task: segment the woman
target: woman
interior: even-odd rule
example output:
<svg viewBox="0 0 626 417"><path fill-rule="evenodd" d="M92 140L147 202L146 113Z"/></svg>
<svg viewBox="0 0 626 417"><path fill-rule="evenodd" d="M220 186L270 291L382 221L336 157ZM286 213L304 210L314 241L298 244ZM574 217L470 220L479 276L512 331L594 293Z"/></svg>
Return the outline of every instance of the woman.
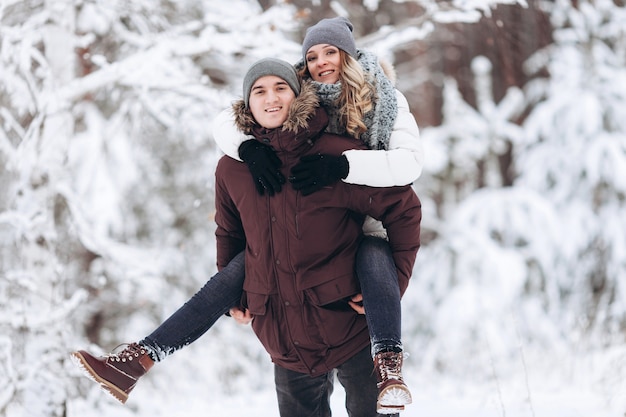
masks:
<svg viewBox="0 0 626 417"><path fill-rule="evenodd" d="M417 125L409 110L406 98L394 88L373 54L357 49L352 34L353 25L346 19L340 17L321 21L307 30L302 49L303 60L295 66L302 78L311 80L329 117L327 132L348 135L361 140L369 150L346 150L340 157L322 154L306 156L290 171L289 182L304 195L309 195L340 180L347 183L383 187L407 185L419 177L423 163L423 153ZM372 344L372 356L376 362L387 352L396 353L393 359L402 364L401 315L400 300L407 284L398 280L396 269L385 238L386 234L380 223L368 217L363 230L368 237L362 241L357 256L356 268L362 291L350 304L353 308L366 316ZM273 194L281 191L285 179L271 148L238 133L228 112L223 112L216 120L214 136L221 149L232 158L239 158L247 163L259 193ZM379 396L380 403L401 406L410 403L410 394L399 373L398 377L399 385L392 387L400 399L382 386Z"/></svg>
<svg viewBox="0 0 626 417"><path fill-rule="evenodd" d="M295 188L308 195L344 176L343 181L374 186L406 185L420 175L423 156L417 126L409 111L405 98L393 87L371 55L356 50L351 32L352 26L346 19L325 19L308 30L304 41L303 56L320 41L361 57L359 61L375 75L367 82L358 79L360 73L365 76L360 66L351 62L345 76L345 86L360 86L357 91L363 90L388 99L385 103L380 98L375 105L373 97L348 91L347 97L360 96L371 105L373 113L360 115L360 101L347 106L345 124L350 132L361 132L372 150L349 150L338 156L323 154L306 157L292 171L290 180ZM239 254L183 306L151 334L139 342L128 345L119 353L97 358L84 351L74 352L74 358L90 371L90 375L121 402L126 401L138 378L147 372L153 364L195 340L207 331L221 315L237 304L241 296L244 277L244 254ZM395 372L390 376L381 376L380 406L387 412L399 411L412 400L400 373L402 361L402 348L400 336L400 296L408 284L408 278L399 280L389 247L384 240L373 237L362 240L357 257L356 266L364 298L363 303L368 312L366 316L372 342L372 352L376 361L392 365ZM285 180L280 171L280 162L271 148L257 141L247 140L235 127L229 112L224 112L215 122L214 136L226 153L234 157L240 154L249 167L260 194L279 192ZM313 60L320 69L327 65L327 71L315 71L315 66L307 64L307 69L312 68L311 78L325 78L334 69L322 62L324 58ZM384 230L376 227L372 220L363 230L373 236L384 236ZM357 295L349 304L362 315L365 309L360 305L361 297ZM329 131L336 130L341 133L341 124L331 120ZM118 372L119 366L131 363L132 368ZM372 177L372 167L380 167L379 176ZM233 310L233 315L239 319L246 313ZM322 82L318 82L318 94L324 95ZM125 360L134 357L143 359L132 363ZM365 132L359 120L367 121ZM338 114L330 106L326 106L331 114ZM352 72L357 72L357 82L353 81ZM394 98L398 105L397 118L395 109ZM231 140L236 137L241 139L236 143Z"/></svg>

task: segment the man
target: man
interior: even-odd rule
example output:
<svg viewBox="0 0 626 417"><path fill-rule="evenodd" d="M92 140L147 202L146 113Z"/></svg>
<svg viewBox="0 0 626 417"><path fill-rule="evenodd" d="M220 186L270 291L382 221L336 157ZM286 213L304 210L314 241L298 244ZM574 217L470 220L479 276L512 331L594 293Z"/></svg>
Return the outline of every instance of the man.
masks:
<svg viewBox="0 0 626 417"><path fill-rule="evenodd" d="M386 227L399 279L405 282L410 278L419 244L421 209L419 200L410 187L373 188L338 182L307 197L290 187L275 195L258 195L246 165L225 156L218 163L216 174L217 267L222 268L244 249L246 274L241 307L232 313L240 320L252 320L253 329L275 363L275 379L281 417L330 415L329 397L335 370L346 391L346 405L349 416L376 416L377 376L383 375L381 385L393 376L399 364L377 363L375 375L369 348L370 341L365 318L350 308L348 300L360 291L354 269L356 251L362 236L362 225L365 214L380 219ZM316 154L340 155L346 149L366 149L359 140L323 133L329 118L319 106L317 96L309 84L301 85L292 66L282 60L264 59L254 64L245 75L242 99L233 106L237 125L244 133L253 135L257 141L247 144L258 149L273 148L285 172L289 172L302 156Z"/></svg>

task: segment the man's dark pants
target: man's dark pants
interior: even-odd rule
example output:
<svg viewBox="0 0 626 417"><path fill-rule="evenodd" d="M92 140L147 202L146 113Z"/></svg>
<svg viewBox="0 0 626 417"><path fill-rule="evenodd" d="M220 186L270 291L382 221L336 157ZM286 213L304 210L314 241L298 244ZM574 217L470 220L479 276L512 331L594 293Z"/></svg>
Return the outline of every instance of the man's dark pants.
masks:
<svg viewBox="0 0 626 417"><path fill-rule="evenodd" d="M330 396L333 391L333 383L335 374L346 391L346 409L350 417L376 417L381 415L376 413L376 405L378 393L371 354L370 347L367 347L331 372L315 377L285 369L275 365L275 383L277 392L280 415L284 417L331 417Z"/></svg>

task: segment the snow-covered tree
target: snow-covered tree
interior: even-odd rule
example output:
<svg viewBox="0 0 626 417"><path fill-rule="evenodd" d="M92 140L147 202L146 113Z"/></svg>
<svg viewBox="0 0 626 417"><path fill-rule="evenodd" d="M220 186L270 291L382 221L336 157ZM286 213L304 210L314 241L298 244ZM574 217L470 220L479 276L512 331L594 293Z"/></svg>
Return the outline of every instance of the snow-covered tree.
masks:
<svg viewBox="0 0 626 417"><path fill-rule="evenodd" d="M545 197L559 214L560 246L564 265L562 275L546 274L546 279L557 281L571 314L568 325L585 330L598 327L601 335L606 330L621 339L626 320L626 238L623 232L626 228L626 104L626 9L609 0L575 2L555 1L551 14L554 27L555 44L537 53L528 63L529 70L547 69L550 78L537 80L528 86L528 96L534 106L525 126L527 134L517 150L520 176L516 184L531 188Z"/></svg>
<svg viewBox="0 0 626 417"><path fill-rule="evenodd" d="M425 352L419 359L426 368L490 378L491 369L501 371L524 361L523 348L537 352L568 352L570 358L585 345L584 355L623 343L626 264L624 225L624 184L626 161L626 122L625 9L610 1L559 1L542 3L554 26L554 43L534 55L527 63L527 71L538 76L521 90L512 87L497 104L493 99L488 78L489 64L480 58L474 61L477 108L464 103L453 79L445 85L444 122L441 126L422 130L428 156L425 174L416 185L420 194L434 197L425 203L424 232L430 243L419 253L413 285L415 293L404 308L420 317L410 327ZM508 152L512 155L511 172L503 172L499 157ZM512 177L509 185L503 179Z"/></svg>

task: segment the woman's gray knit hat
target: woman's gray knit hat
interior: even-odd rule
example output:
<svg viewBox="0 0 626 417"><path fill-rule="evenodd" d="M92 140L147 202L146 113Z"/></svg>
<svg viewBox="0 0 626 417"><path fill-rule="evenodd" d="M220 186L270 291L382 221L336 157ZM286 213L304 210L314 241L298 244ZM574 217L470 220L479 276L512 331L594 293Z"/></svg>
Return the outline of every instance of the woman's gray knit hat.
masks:
<svg viewBox="0 0 626 417"><path fill-rule="evenodd" d="M315 25L308 28L306 32L302 47L302 54L306 63L306 53L312 46L320 44L330 44L348 53L353 57L357 58L357 50L352 32L354 27L349 20L343 17L334 17L336 18L325 19L321 20Z"/></svg>
<svg viewBox="0 0 626 417"><path fill-rule="evenodd" d="M259 78L270 75L276 76L287 82L287 83L294 92L297 97L300 92L300 82L294 67L286 61L274 58L264 58L254 63L249 69L244 77L243 86L243 96L246 107L249 107L249 99L251 90L254 84Z"/></svg>

